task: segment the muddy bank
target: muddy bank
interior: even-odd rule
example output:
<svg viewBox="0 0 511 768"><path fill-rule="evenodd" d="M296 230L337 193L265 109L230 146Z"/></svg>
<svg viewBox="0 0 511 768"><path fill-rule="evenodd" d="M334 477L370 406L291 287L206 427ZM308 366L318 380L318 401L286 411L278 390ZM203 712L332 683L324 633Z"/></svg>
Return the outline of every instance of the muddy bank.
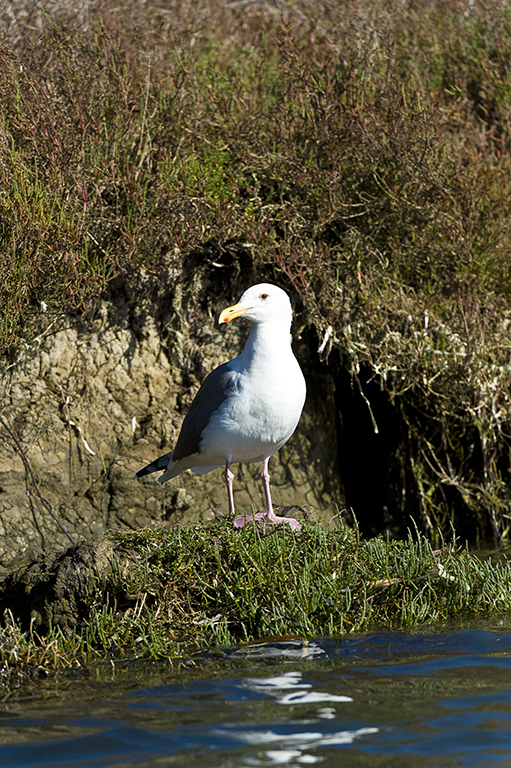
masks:
<svg viewBox="0 0 511 768"><path fill-rule="evenodd" d="M7 572L41 552L71 543L69 539L98 537L109 528L137 529L150 524L211 521L226 515L226 495L221 469L204 476L185 473L162 488L152 476L137 482L132 476L138 468L172 447L188 407L202 381L213 368L240 352L249 324L235 323L220 331L215 321L219 311L237 298L247 284L258 280L254 274L230 288L215 278L215 270L205 273L192 264L188 275L154 275L142 270L115 280L84 316L47 315L35 339L13 360L4 360L1 382L0 507L1 534L0 571ZM311 504L327 519L345 504L337 463L336 412L333 375L321 364L299 311L294 323L295 349L308 380L307 404L296 434L270 463L275 504ZM242 510L261 507L263 500L259 465L235 465L234 501Z"/></svg>

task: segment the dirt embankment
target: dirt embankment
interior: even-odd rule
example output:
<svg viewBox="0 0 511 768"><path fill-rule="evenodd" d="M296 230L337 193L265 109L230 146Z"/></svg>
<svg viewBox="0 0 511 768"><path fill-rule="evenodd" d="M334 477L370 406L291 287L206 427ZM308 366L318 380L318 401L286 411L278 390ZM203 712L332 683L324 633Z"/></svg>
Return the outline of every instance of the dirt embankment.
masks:
<svg viewBox="0 0 511 768"><path fill-rule="evenodd" d="M7 572L41 553L86 537L98 537L108 528L138 528L151 524L213 520L226 514L226 495L221 470L202 476L186 473L162 488L153 477L137 482L132 476L141 466L172 447L189 404L203 379L215 366L239 353L248 325L236 322L221 332L215 322L216 314L238 296L210 278L201 280L197 269L187 278L171 274L155 276L143 271L113 281L108 291L83 317L49 316L43 329L14 361L5 362L1 381L0 512L2 539L0 547L0 571ZM337 465L334 389L333 377L318 364L317 351L302 334L301 317L295 317L295 347L308 379L307 405L296 434L270 463L275 504L309 504L330 517L344 501ZM262 506L259 465L236 465L235 502L242 510ZM247 286L239 280L240 291Z"/></svg>

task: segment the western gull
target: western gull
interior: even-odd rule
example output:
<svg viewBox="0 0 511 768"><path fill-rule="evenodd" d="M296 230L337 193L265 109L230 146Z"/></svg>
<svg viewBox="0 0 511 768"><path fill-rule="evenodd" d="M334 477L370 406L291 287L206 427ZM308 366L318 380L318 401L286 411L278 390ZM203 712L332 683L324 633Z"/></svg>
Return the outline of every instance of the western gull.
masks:
<svg viewBox="0 0 511 768"><path fill-rule="evenodd" d="M242 296L239 303L222 311L218 323L227 323L238 317L248 318L252 327L244 349L236 358L219 366L208 375L195 397L185 418L174 450L160 457L136 473L137 479L156 471L165 470L158 480L162 485L188 468L200 475L225 465L224 477L227 486L230 517L235 516L231 464L235 462L262 462L261 474L266 502L266 512L235 517L235 528L242 528L247 521L265 519L274 523L287 522L294 531L300 529L300 525L294 518L280 517L273 512L270 490L269 458L287 442L295 430L301 415L306 395L306 385L301 369L291 349L291 334L292 310L288 295L275 285L263 283L250 287Z"/></svg>

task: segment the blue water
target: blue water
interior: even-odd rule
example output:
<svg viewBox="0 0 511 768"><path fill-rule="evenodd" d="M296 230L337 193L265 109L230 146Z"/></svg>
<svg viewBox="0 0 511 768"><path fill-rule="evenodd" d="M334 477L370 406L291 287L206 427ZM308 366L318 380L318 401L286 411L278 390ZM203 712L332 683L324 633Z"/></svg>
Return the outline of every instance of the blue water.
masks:
<svg viewBox="0 0 511 768"><path fill-rule="evenodd" d="M163 665L141 670L138 666L113 668L109 679L66 678L20 689L0 705L0 768L63 767L193 766L253 768L257 766L282 766L300 768L307 765L372 767L445 766L511 766L511 629L486 627L433 634L373 633L336 640L281 639L233 649L220 656L204 654L188 669L177 671Z"/></svg>

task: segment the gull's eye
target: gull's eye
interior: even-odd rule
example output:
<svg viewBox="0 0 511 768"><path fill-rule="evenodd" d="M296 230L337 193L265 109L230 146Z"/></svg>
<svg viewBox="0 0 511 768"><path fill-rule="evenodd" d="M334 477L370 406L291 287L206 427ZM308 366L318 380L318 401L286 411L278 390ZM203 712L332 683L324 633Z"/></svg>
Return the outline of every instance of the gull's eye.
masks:
<svg viewBox="0 0 511 768"><path fill-rule="evenodd" d="M260 297L262 300L266 300L268 298L268 294L264 293L260 295Z"/></svg>

